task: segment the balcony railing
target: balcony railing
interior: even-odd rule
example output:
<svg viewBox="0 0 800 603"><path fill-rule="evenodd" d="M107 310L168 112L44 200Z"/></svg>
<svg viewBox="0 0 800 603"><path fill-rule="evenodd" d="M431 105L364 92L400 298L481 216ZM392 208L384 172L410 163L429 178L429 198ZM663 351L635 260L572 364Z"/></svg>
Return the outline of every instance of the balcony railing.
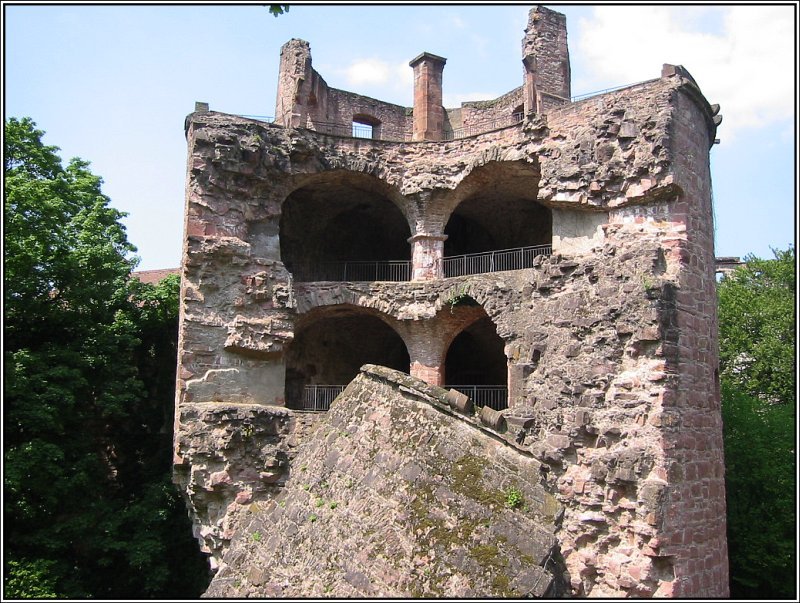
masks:
<svg viewBox="0 0 800 603"><path fill-rule="evenodd" d="M391 260L387 261L346 261L313 263L293 263L287 264L287 268L298 282L335 281L339 282L348 281L390 281L397 282L410 280L411 274L411 262L407 260Z"/></svg>
<svg viewBox="0 0 800 603"><path fill-rule="evenodd" d="M315 263L305 262L287 264L287 268L293 275L297 282L312 282L325 281L344 282L348 281L363 282L383 281L394 282L402 282L411 280L412 266L409 260L390 260L388 261L344 261ZM440 260L444 277L452 277L511 270L517 270L533 267L534 257L552 255L552 245L541 245L445 257Z"/></svg>
<svg viewBox="0 0 800 603"><path fill-rule="evenodd" d="M469 385L451 385L444 388L449 389L454 389L468 396L477 407L488 406L495 410L505 410L508 406L508 396L507 387L503 386ZM309 411L329 411L332 401L345 389L346 385L308 385L304 387L301 409Z"/></svg>
<svg viewBox="0 0 800 603"><path fill-rule="evenodd" d="M451 277L510 270L517 270L532 267L534 258L538 256L547 256L552 254L552 245L547 245L534 246L452 256L442 258L442 269L444 277Z"/></svg>
<svg viewBox="0 0 800 603"><path fill-rule="evenodd" d="M444 140L452 140L464 138L480 134L519 123L524 119L524 113L516 113L491 120L484 121L467 126L444 132Z"/></svg>
<svg viewBox="0 0 800 603"><path fill-rule="evenodd" d="M329 410L332 402L345 389L346 385L308 385L304 387L302 406L302 410L319 411L325 411Z"/></svg>
<svg viewBox="0 0 800 603"><path fill-rule="evenodd" d="M499 411L508 408L508 390L506 386L472 385L447 385L444 389L454 389L468 396L476 407L488 406L493 409Z"/></svg>

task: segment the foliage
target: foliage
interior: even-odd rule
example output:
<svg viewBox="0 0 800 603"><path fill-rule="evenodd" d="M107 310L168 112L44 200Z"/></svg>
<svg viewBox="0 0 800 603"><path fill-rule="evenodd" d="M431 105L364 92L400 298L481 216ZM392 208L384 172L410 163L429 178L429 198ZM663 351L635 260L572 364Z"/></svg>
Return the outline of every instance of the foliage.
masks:
<svg viewBox="0 0 800 603"><path fill-rule="evenodd" d="M108 597L197 596L206 577L203 561L192 539L185 509L170 481L172 406L176 352L178 285L174 277L152 287L129 277L136 261L117 212L101 192L101 179L90 172L86 162L74 158L65 168L53 147L42 144L42 133L30 119L11 119L5 123L4 392L4 468L5 592L21 596Z"/></svg>
<svg viewBox="0 0 800 603"><path fill-rule="evenodd" d="M521 507L524 501L522 492L518 488L511 486L506 490L505 495L505 506L512 509L516 508Z"/></svg>
<svg viewBox="0 0 800 603"><path fill-rule="evenodd" d="M795 336L795 250L791 248L785 251L774 251L775 260L763 260L751 256L746 259L746 264L723 279L719 285L720 352L721 373L727 381L760 400L770 403L793 403L795 396Z"/></svg>
<svg viewBox="0 0 800 603"><path fill-rule="evenodd" d="M41 559L30 561L31 560L7 560L5 566L4 597L11 599L34 598L38 599L59 597L55 590L54 579L52 573L52 563Z"/></svg>
<svg viewBox="0 0 800 603"><path fill-rule="evenodd" d="M794 320L795 302L794 249L776 251L774 260L747 259L747 264L719 283L720 350L726 474L728 538L732 598L791 598L795 596L796 509L794 495L796 485Z"/></svg>
<svg viewBox="0 0 800 603"><path fill-rule="evenodd" d="M270 4L269 7L269 11L273 16L277 17L282 14L289 12L290 6L287 4Z"/></svg>

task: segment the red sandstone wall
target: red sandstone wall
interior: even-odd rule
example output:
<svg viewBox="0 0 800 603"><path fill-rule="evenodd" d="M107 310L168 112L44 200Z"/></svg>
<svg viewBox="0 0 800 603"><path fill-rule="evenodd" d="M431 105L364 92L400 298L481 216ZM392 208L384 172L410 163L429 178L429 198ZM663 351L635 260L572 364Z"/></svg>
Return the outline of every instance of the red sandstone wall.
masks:
<svg viewBox="0 0 800 603"><path fill-rule="evenodd" d="M516 113L521 112L520 108L523 104L523 88L521 86L493 100L463 102L461 108L461 127L466 129L473 128L476 133L488 129L482 125L489 123L495 123L499 127L511 124L516 119L511 117Z"/></svg>
<svg viewBox="0 0 800 603"><path fill-rule="evenodd" d="M412 125L412 109L378 100L346 91L330 88L328 92L329 103L332 108L326 117L329 121L345 124L349 124L353 121L353 117L360 114L370 116L381 123L378 128L373 128L373 138L397 141L410 140Z"/></svg>
<svg viewBox="0 0 800 603"><path fill-rule="evenodd" d="M709 129L707 109L701 108L707 101L683 91L674 97L671 139L673 144L675 181L684 193L670 206L670 220L685 225L686 244L680 247L675 240L666 242L680 258L683 270L676 296L676 327L678 335L670 354L677 377L674 397L665 402L665 412L675 419L662 427L665 455L673 461L674 477L668 498L662 538L664 553L676 555L676 583L671 595L682 597L723 597L729 594L727 556L723 449L718 367L718 334L711 184L708 155L714 135Z"/></svg>

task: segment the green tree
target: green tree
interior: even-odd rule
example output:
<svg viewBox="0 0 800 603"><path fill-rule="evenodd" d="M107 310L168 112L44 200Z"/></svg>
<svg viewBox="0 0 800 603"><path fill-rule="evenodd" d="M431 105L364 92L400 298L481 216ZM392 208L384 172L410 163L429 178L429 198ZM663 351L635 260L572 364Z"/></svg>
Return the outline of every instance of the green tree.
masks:
<svg viewBox="0 0 800 603"><path fill-rule="evenodd" d="M775 260L764 260L751 256L745 259L745 265L723 279L719 287L720 345L720 359L722 375L728 382L762 401L770 403L793 403L795 398L794 350L795 342L795 250L791 248L785 251L774 251Z"/></svg>
<svg viewBox="0 0 800 603"><path fill-rule="evenodd" d="M744 266L722 280L719 285L720 350L726 472L728 538L732 597L789 598L796 596L795 572L796 528L795 478L796 473L795 424L795 252L791 249L774 252L775 260L748 257Z"/></svg>
<svg viewBox="0 0 800 603"><path fill-rule="evenodd" d="M286 4L270 4L268 7L269 12L275 17L277 17L282 14L288 13L290 9L290 5Z"/></svg>
<svg viewBox="0 0 800 603"><path fill-rule="evenodd" d="M173 395L178 294L175 278L154 288L130 277L136 261L120 220L124 215L109 206L109 200L101 191L101 179L90 172L87 163L74 158L65 168L53 147L42 144L42 133L29 118L5 122L4 351L4 468L5 592L7 596L126 597L198 595L205 578L197 548L191 540L185 511L169 481L171 407ZM170 556L176 552L185 556L181 562Z"/></svg>

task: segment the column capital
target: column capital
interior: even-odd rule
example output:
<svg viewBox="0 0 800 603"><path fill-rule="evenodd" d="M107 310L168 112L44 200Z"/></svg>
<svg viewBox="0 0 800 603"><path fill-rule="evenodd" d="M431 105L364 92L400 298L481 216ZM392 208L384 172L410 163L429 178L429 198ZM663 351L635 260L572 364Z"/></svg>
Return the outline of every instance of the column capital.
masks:
<svg viewBox="0 0 800 603"><path fill-rule="evenodd" d="M449 235L439 234L419 233L412 236L407 239L407 242L412 243L423 240L438 241L446 241Z"/></svg>

